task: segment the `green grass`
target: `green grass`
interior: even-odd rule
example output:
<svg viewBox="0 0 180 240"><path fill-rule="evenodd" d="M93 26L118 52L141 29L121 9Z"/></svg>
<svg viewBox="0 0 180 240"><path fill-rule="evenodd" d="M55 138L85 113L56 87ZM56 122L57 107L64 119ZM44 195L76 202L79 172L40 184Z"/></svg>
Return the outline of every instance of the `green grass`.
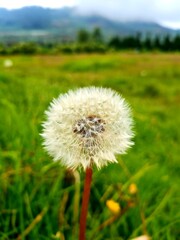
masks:
<svg viewBox="0 0 180 240"><path fill-rule="evenodd" d="M77 173L75 179L58 163L54 163L50 157L45 153L41 145L42 140L39 134L42 128L41 123L45 119L44 112L53 98L71 89L91 85L109 87L121 93L127 100L132 107L135 123L135 146L129 150L127 155L119 156L119 164L112 164L99 171L95 168L87 223L87 240L111 240L130 239L136 236L142 235L146 224L146 230L153 240L178 240L179 226L178 204L179 188L179 154L180 122L178 109L180 100L180 70L179 66L180 60L180 54L154 54L146 53L142 54L126 52L101 55L18 56L10 57L14 65L10 68L5 68L3 64L6 57L0 57L0 173L0 239L4 240L13 239L36 239L40 240L57 239L65 239L70 240L78 239L78 222L80 201L84 176L83 172ZM131 183L136 183L138 190L138 200L135 196L135 206L131 208L111 225L98 231L98 226L113 215L106 206L106 199L112 199L120 203L123 209L129 199L134 198L128 193L128 188ZM143 225L140 213L145 219ZM79 176L81 181L79 186Z"/></svg>

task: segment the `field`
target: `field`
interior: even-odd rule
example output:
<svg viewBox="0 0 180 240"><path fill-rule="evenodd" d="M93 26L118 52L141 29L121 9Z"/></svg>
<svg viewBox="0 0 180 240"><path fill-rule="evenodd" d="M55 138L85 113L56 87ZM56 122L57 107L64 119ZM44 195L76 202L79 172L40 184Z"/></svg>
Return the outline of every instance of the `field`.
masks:
<svg viewBox="0 0 180 240"><path fill-rule="evenodd" d="M52 99L68 90L91 85L109 87L121 93L131 106L135 123L134 129L136 134L134 139L135 144L126 155L118 156L119 163L110 165L100 170L94 169L93 180L87 223L87 240L122 240L131 239L147 233L154 240L178 240L180 217L178 213L179 177L179 169L180 115L178 109L180 101L180 54L120 52L116 53L84 55L28 56L8 56L14 64L10 67L4 66L7 56L0 57L0 210L0 240L12 239L47 240L51 239L72 240L78 239L78 223L84 175L83 171L72 173L67 171L59 162L53 162L42 147L42 140L40 134L42 128L41 124L45 117L44 112ZM132 203L127 211L110 224L102 224L108 219L113 217L113 213L107 207L105 202L111 198L120 204L123 210L128 203ZM137 193L133 194L129 189L132 183L137 185Z"/></svg>

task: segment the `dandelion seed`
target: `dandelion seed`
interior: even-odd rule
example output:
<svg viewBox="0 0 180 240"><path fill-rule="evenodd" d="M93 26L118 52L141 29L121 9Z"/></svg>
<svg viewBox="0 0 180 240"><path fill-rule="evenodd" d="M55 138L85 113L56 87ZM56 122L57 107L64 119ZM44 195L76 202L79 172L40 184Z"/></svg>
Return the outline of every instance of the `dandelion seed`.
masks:
<svg viewBox="0 0 180 240"><path fill-rule="evenodd" d="M46 113L47 119L44 123L42 136L44 139L44 146L48 153L52 156L54 160L61 160L62 164L69 168L75 169L82 166L84 170L94 165L100 168L111 162L117 162L115 155L118 154L124 154L128 148L133 145L132 139L133 135L132 128L132 122L131 113L127 103L125 101L120 95L111 89L91 87L81 88L75 91L70 91L66 94L62 94L56 99L54 99Z"/></svg>

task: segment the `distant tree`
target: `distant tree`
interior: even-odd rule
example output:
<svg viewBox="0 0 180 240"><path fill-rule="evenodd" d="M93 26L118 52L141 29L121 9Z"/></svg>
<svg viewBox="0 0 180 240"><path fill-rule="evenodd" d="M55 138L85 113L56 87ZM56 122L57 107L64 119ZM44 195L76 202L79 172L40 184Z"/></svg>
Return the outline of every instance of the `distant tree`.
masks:
<svg viewBox="0 0 180 240"><path fill-rule="evenodd" d="M33 54L37 53L38 47L36 43L28 42L26 43L18 43L12 46L10 52L10 53L15 54Z"/></svg>
<svg viewBox="0 0 180 240"><path fill-rule="evenodd" d="M162 50L167 51L171 51L172 49L172 44L171 39L169 35L167 35L163 38L162 45Z"/></svg>
<svg viewBox="0 0 180 240"><path fill-rule="evenodd" d="M153 43L153 48L156 49L161 50L162 46L160 36L158 35L154 38Z"/></svg>
<svg viewBox="0 0 180 240"><path fill-rule="evenodd" d="M172 46L173 50L178 51L180 51L180 35L176 35L173 39L172 42Z"/></svg>
<svg viewBox="0 0 180 240"><path fill-rule="evenodd" d="M145 50L152 50L153 46L153 44L151 36L148 34L145 38L142 44L142 45Z"/></svg>
<svg viewBox="0 0 180 240"><path fill-rule="evenodd" d="M90 41L90 34L87 30L83 29L82 29L78 31L77 35L77 39L78 43L86 43Z"/></svg>
<svg viewBox="0 0 180 240"><path fill-rule="evenodd" d="M115 36L111 38L108 43L108 47L112 48L116 50L121 49L122 48L122 44L121 39L117 36Z"/></svg>
<svg viewBox="0 0 180 240"><path fill-rule="evenodd" d="M99 43L103 43L104 42L103 39L103 35L101 29L98 27L94 28L94 29L92 33L92 40L95 42Z"/></svg>
<svg viewBox="0 0 180 240"><path fill-rule="evenodd" d="M135 38L135 45L136 49L141 49L142 47L141 39L142 37L140 32L137 32Z"/></svg>
<svg viewBox="0 0 180 240"><path fill-rule="evenodd" d="M7 50L5 46L5 45L0 43L0 55L3 55L7 54Z"/></svg>
<svg viewBox="0 0 180 240"><path fill-rule="evenodd" d="M137 44L136 37L132 36L128 36L124 38L123 37L122 43L122 47L125 49L136 49L137 48Z"/></svg>
<svg viewBox="0 0 180 240"><path fill-rule="evenodd" d="M74 50L73 47L74 46L69 44L66 44L62 45L58 47L58 51L68 54L72 54Z"/></svg>

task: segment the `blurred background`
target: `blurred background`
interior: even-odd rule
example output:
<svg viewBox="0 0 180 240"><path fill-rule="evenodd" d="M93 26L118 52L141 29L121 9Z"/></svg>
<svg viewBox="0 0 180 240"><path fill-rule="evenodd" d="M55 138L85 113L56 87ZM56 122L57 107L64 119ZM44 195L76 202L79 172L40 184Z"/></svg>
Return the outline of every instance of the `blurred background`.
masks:
<svg viewBox="0 0 180 240"><path fill-rule="evenodd" d="M109 87L119 92L128 102L132 108L135 125L135 144L125 156L117 156L118 164L112 164L99 171L95 168L87 222L87 240L118 240L135 239L139 236L150 237L154 240L177 240L179 236L179 227L180 216L178 211L179 197L179 164L180 116L179 112L180 94L180 2L176 0L128 0L84 1L80 0L58 1L53 0L49 1L36 0L28 1L9 1L1 0L0 5L0 177L0 239L4 240L15 239L33 239L44 240L53 239L70 240L78 239L78 226L84 175L83 171L70 171L61 166L60 162L53 162L43 149L40 133L42 128L41 124L45 119L44 112L52 99L69 90L92 85L96 86ZM119 206L118 214L114 211L112 201ZM113 221L106 221L113 218Z"/></svg>

